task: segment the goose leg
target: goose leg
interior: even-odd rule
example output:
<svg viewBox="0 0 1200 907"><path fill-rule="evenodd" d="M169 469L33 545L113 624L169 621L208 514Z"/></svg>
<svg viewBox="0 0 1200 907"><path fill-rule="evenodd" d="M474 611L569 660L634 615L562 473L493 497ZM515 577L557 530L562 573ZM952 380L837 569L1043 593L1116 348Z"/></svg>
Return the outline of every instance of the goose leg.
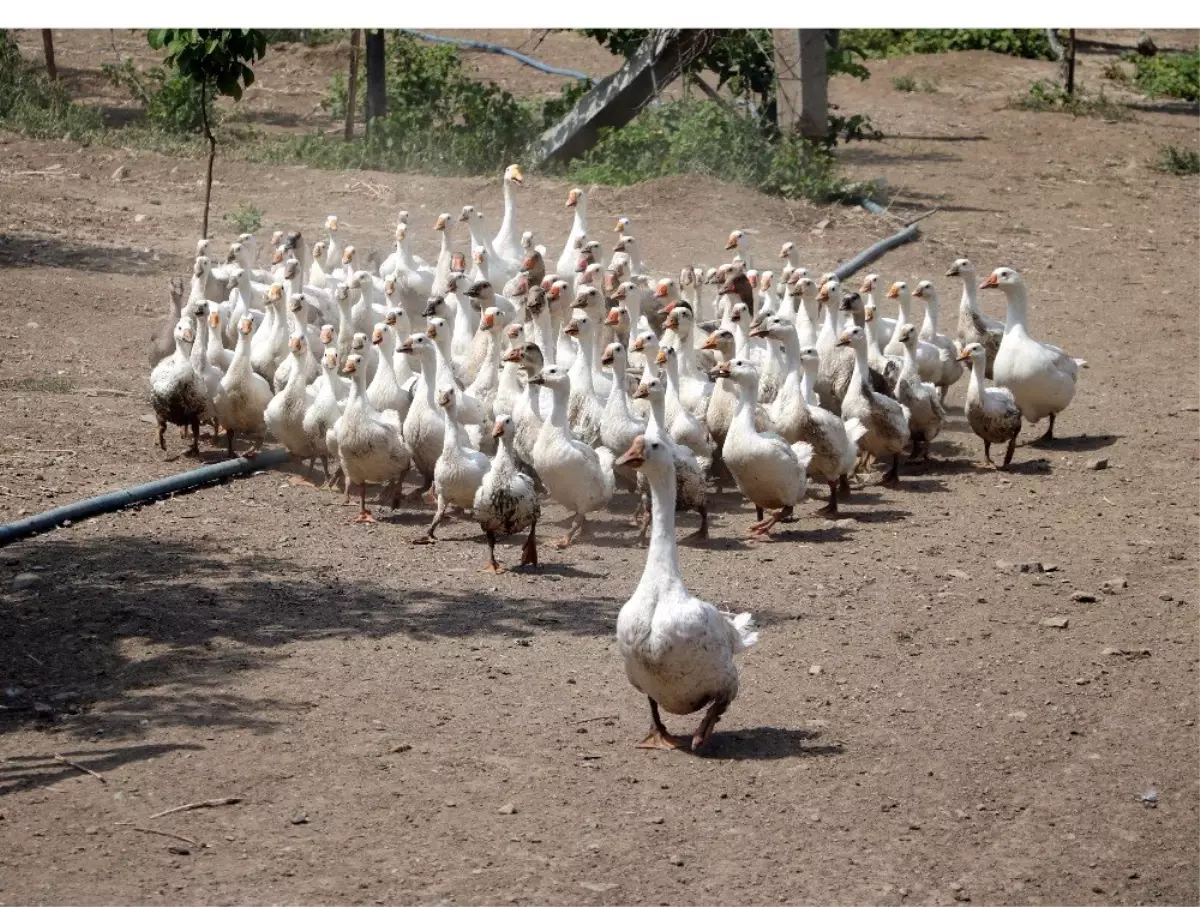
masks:
<svg viewBox="0 0 1200 907"><path fill-rule="evenodd" d="M706 504L697 508L701 521L699 528L693 533L683 539L683 543L692 543L706 540L709 538L708 527L708 512Z"/></svg>
<svg viewBox="0 0 1200 907"><path fill-rule="evenodd" d="M751 527L749 537L754 538L768 538L770 530L782 519L783 509L771 515L766 519Z"/></svg>
<svg viewBox="0 0 1200 907"><path fill-rule="evenodd" d="M522 566L538 566L538 561L536 537L536 520L531 526L529 534L522 548L522 557L520 562Z"/></svg>
<svg viewBox="0 0 1200 907"><path fill-rule="evenodd" d="M1003 467L1008 467L1013 457L1016 445L1017 437L1015 434L1009 441L1007 446L1003 463Z"/></svg>
<svg viewBox="0 0 1200 907"><path fill-rule="evenodd" d="M995 464L990 455L990 450L991 442L984 440L984 451L986 463L990 466L995 467Z"/></svg>
<svg viewBox="0 0 1200 907"><path fill-rule="evenodd" d="M158 419L157 438L157 443L161 450L166 451L165 437L166 423L162 418Z"/></svg>
<svg viewBox="0 0 1200 907"><path fill-rule="evenodd" d="M226 431L228 447L228 457L233 460L234 457L234 433L231 429L227 428Z"/></svg>
<svg viewBox="0 0 1200 907"><path fill-rule="evenodd" d="M413 540L413 544L431 544L437 541L435 534L435 530L443 518L447 504L444 495L438 494L436 499L437 503L437 508L431 524L426 535L417 538Z"/></svg>
<svg viewBox="0 0 1200 907"><path fill-rule="evenodd" d="M849 496L851 492L851 488L848 475L843 474L839 479L837 485L838 489L842 496L843 500Z"/></svg>
<svg viewBox="0 0 1200 907"><path fill-rule="evenodd" d="M829 515L837 515L838 511L838 498L839 481L829 482L829 501L825 507L819 509L817 512Z"/></svg>
<svg viewBox="0 0 1200 907"><path fill-rule="evenodd" d="M711 736L714 727L730 704L729 696L722 696L714 701L709 707L701 724L693 736L691 748L694 753L707 743Z"/></svg>
<svg viewBox="0 0 1200 907"><path fill-rule="evenodd" d="M373 523L377 522L366 506L366 491L367 483L363 482L359 484L360 490L360 513L351 521L354 523Z"/></svg>
<svg viewBox="0 0 1200 907"><path fill-rule="evenodd" d="M678 749L679 741L668 732L660 717L658 705L653 698L649 698L652 723L652 728L645 738L637 744L637 748L656 749Z"/></svg>
<svg viewBox="0 0 1200 907"><path fill-rule="evenodd" d="M797 519L794 515L794 507L790 505L783 508L780 513L779 522L792 523L797 522Z"/></svg>
<svg viewBox="0 0 1200 907"><path fill-rule="evenodd" d="M199 419L193 419L191 423L192 437L192 442L189 449L190 456L199 456L200 424Z"/></svg>
<svg viewBox="0 0 1200 907"><path fill-rule="evenodd" d="M756 506L756 519L758 523L764 522L764 508Z"/></svg>
<svg viewBox="0 0 1200 907"><path fill-rule="evenodd" d="M1054 440L1053 431L1055 422L1056 414L1052 413L1049 417L1049 424L1045 433L1034 443L1039 444L1049 442Z"/></svg>
<svg viewBox="0 0 1200 907"><path fill-rule="evenodd" d="M504 568L499 565L495 557L495 533L487 529L486 533L489 551L489 561L484 569L499 574L504 572Z"/></svg>
<svg viewBox="0 0 1200 907"><path fill-rule="evenodd" d="M555 547L561 550L567 548L572 542L583 530L587 517L583 514L577 514L574 518L571 526L565 536L554 543Z"/></svg>
<svg viewBox="0 0 1200 907"><path fill-rule="evenodd" d="M897 453L894 458L892 466L885 475L881 484L894 486L899 484L899 470L901 454Z"/></svg>

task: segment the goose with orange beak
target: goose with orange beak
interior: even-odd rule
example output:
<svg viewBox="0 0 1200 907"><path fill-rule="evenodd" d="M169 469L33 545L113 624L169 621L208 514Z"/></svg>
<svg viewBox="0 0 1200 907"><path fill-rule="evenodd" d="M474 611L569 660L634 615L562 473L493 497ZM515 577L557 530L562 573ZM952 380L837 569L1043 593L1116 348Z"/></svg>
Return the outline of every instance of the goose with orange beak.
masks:
<svg viewBox="0 0 1200 907"><path fill-rule="evenodd" d="M498 574L504 572L495 557L495 544L498 535L512 535L528 530L528 535L522 547L520 566L538 567L536 529L540 514L540 502L533 480L519 469L514 447L516 429L512 416L502 415L495 420L491 436L498 441L496 452L473 500L473 512L488 540L489 558L486 569Z"/></svg>
<svg viewBox="0 0 1200 907"><path fill-rule="evenodd" d="M987 351L981 343L969 343L958 356L959 360L970 364L971 371L968 382L967 397L965 408L968 422L973 432L984 442L984 461L988 467L997 468L989 453L992 443L1002 443L1007 445L1002 467L1007 467L1011 462L1022 423L1022 414L1012 394L1006 387L987 387L985 374Z"/></svg>
<svg viewBox="0 0 1200 907"><path fill-rule="evenodd" d="M209 406L209 401L201 378L193 367L191 360L192 347L195 341L194 319L189 315L183 315L176 323L172 335L175 346L174 353L155 364L150 376L150 399L157 424L157 442L161 450L166 451L165 432L168 423L192 429L193 436L190 455L198 455L200 422Z"/></svg>
<svg viewBox="0 0 1200 907"><path fill-rule="evenodd" d="M618 461L642 473L650 488L653 527L643 575L631 598L622 607L617 620L617 644L630 684L648 698L652 724L649 734L637 745L642 748L675 749L685 742L672 736L661 721L660 708L672 714L687 715L705 708L705 715L690 741L693 752L706 746L715 726L738 694L738 671L733 657L754 645L758 638L750 613L729 614L688 593L681 574L675 536L676 486L674 461L669 443L652 435L639 436Z"/></svg>
<svg viewBox="0 0 1200 907"><path fill-rule="evenodd" d="M994 270L979 288L999 288L1005 295L1007 303L1006 329L994 363L995 384L1008 388L1024 418L1032 424L1049 417L1049 427L1038 443L1052 442L1056 416L1069 405L1075 394L1079 370L1087 365L1086 360L1073 358L1058 347L1035 340L1028 332L1028 297L1026 285L1020 274L1011 268L1001 267Z"/></svg>
<svg viewBox="0 0 1200 907"><path fill-rule="evenodd" d="M993 378L994 361L1004 334L1005 327L1004 323L984 315L979 308L977 298L979 280L973 263L968 258L960 258L955 260L947 271L945 276L959 278L963 284L959 305L956 337L960 351L972 343L980 343L987 353L985 374L988 379Z"/></svg>
<svg viewBox="0 0 1200 907"><path fill-rule="evenodd" d="M512 164L506 168L503 175L504 211L500 227L492 242L493 249L506 261L519 262L523 256L519 240L521 230L517 222L518 216L516 195L513 186L524 186L523 174L518 164Z"/></svg>
<svg viewBox="0 0 1200 907"><path fill-rule="evenodd" d="M380 413L374 410L366 396L366 372L361 354L352 352L343 368L352 381L344 412L336 424L338 456L346 479L348 495L351 485L359 485L360 511L353 521L357 523L375 523L375 518L366 505L366 485L371 484L385 484L384 497L390 492L392 508L397 505L401 484L411 462L411 455L401 436L400 423L395 413Z"/></svg>
<svg viewBox="0 0 1200 907"><path fill-rule="evenodd" d="M855 355L852 378L842 402L841 415L845 420L857 419L867 430L858 440L859 453L873 455L879 462L891 456L894 461L882 480L884 484L891 485L899 482L899 467L902 454L910 438L908 409L904 405L872 388L867 377L869 371L865 333L861 327L851 325L840 334L838 347L849 347Z"/></svg>

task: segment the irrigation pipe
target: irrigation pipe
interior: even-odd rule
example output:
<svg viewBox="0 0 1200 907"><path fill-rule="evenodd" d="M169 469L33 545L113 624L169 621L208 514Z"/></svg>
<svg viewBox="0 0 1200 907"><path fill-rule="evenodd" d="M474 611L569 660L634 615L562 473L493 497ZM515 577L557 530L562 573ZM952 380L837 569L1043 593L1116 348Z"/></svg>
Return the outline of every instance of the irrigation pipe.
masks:
<svg viewBox="0 0 1200 907"><path fill-rule="evenodd" d="M874 244L860 253L850 260L838 266L834 272L840 282L859 270L875 261L891 250L918 239L919 233L918 221L937 211L936 207L912 221L898 232ZM879 216L888 214L886 209L870 199L864 198L859 203L866 211Z"/></svg>
<svg viewBox="0 0 1200 907"><path fill-rule="evenodd" d="M263 451L253 458L242 457L206 466L180 474L83 500L0 526L0 547L36 534L56 529L68 524L209 484L283 464L291 457L284 448Z"/></svg>
<svg viewBox="0 0 1200 907"><path fill-rule="evenodd" d="M503 46L474 40L444 37L410 29L400 29L399 31L429 42L447 44L459 47L509 56L530 67L547 74L568 77L583 81L589 81L591 77L576 71L554 67L519 52Z"/></svg>

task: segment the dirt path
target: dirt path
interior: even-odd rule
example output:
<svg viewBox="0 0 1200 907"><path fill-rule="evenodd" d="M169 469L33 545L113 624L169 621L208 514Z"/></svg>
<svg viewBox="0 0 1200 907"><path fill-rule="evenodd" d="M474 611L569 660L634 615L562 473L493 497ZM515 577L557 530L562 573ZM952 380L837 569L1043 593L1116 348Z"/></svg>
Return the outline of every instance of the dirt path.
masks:
<svg viewBox="0 0 1200 907"><path fill-rule="evenodd" d="M264 474L0 549L0 901L7 903L933 903L1195 903L1197 899L1197 527L1198 182L1149 169L1158 142L1195 143L1196 114L1144 110L1125 124L1011 110L1005 102L1050 67L977 53L874 63L870 82L834 85L834 101L870 113L892 138L846 151L851 171L904 188L898 207L939 205L922 240L879 263L884 280L934 278L949 309L959 293L942 274L956 256L1020 268L1032 288L1032 332L1090 361L1053 448L1020 447L1010 474L977 470L980 447L961 417L962 386L951 391L951 425L933 447L937 463L908 473L900 490L863 488L836 525L815 517L813 502L770 544L742 542L753 513L731 494L719 501L712 545L680 552L689 588L713 602L756 612L763 640L742 662L742 691L703 758L634 750L649 716L621 672L612 625L641 570L624 500L599 522L597 538L561 554L546 547L539 575L484 576L478 528L454 521L436 547L410 546L430 514L409 506L370 530L351 525L337 499ZM144 406L145 340L169 275L187 267L200 195L198 162L0 135L0 518L6 519L191 466L154 448ZM654 269L717 261L732 226L756 226L761 255L795 238L816 270L833 266L890 228L846 209L818 210L692 179L594 193L596 223L628 213ZM435 214L477 200L497 224L499 193L491 181L218 164L217 211L254 201L273 225L315 225L335 211L361 246L384 248L396 208L413 210L420 253L433 253ZM521 208L553 250L566 234L565 185L532 179ZM221 796L241 803L150 819L169 807ZM937 82L937 93L894 91L896 73ZM1048 572L1022 574L997 563L1041 562ZM55 753L103 774L104 783L52 757Z"/></svg>

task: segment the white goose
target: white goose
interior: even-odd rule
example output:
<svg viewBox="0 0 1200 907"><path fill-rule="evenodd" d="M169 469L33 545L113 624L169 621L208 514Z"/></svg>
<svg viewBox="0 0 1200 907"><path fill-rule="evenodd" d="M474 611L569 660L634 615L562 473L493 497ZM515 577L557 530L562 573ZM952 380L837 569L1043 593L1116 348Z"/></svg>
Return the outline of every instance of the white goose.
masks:
<svg viewBox="0 0 1200 907"><path fill-rule="evenodd" d="M518 271L524 256L519 240L521 231L517 224L517 204L514 186L523 186L524 182L522 171L518 165L512 164L505 169L503 176L504 212L499 230L492 242L494 248L507 262L516 264Z"/></svg>
<svg viewBox="0 0 1200 907"><path fill-rule="evenodd" d="M556 277L569 282L573 279L578 253L576 242L587 234L587 196L585 190L574 188L569 191L566 207L574 209L572 226L555 267Z"/></svg>
<svg viewBox="0 0 1200 907"><path fill-rule="evenodd" d="M459 444L458 421L456 417L456 399L460 394L452 387L441 387L437 393L437 402L445 414L446 429L443 434L443 447L435 465L433 490L436 497L436 508L434 516L425 536L416 538L413 543L423 544L436 541L435 530L443 519L448 505L453 504L466 510L473 506L475 497L490 466L488 457L476 449Z"/></svg>
<svg viewBox="0 0 1200 907"><path fill-rule="evenodd" d="M595 449L571 436L567 417L569 390L569 380L565 370L558 366L546 366L536 375L529 378L530 383L547 386L551 389L553 404L549 418L543 423L533 450L533 464L552 497L575 516L565 537L555 542L556 548L565 548L585 529L587 514L608 506L614 492L613 453L604 447Z"/></svg>
<svg viewBox="0 0 1200 907"><path fill-rule="evenodd" d="M672 452L664 441L640 436L620 458L621 463L641 470L651 487L653 527L645 567L636 590L617 615L617 643L629 682L650 700L652 730L638 746L645 748L674 748L679 745L662 723L659 707L673 714L686 715L707 707L706 714L691 740L692 750L699 750L709 739L715 725L738 693L738 675L733 656L753 646L758 640L750 613L731 615L688 593L681 575L675 535L676 485Z"/></svg>
<svg viewBox="0 0 1200 907"><path fill-rule="evenodd" d="M904 349L903 363L894 388L896 400L908 409L910 436L913 444L912 453L915 458L920 451L924 460L929 460L929 444L939 435L946 416L939 387L921 380L917 372L914 353L917 341L916 327L909 323L900 328L900 339Z"/></svg>
<svg viewBox="0 0 1200 907"><path fill-rule="evenodd" d="M941 369L941 378L933 383L938 387L943 402L948 391L962 376L964 370L957 358L960 351L954 340L943 334L938 333L940 306L936 289L930 280L921 280L913 294L914 298L922 299L926 304L926 310L919 334L919 339L932 344L939 349Z"/></svg>
<svg viewBox="0 0 1200 907"><path fill-rule="evenodd" d="M213 400L213 406L220 424L226 431L229 457L233 458L235 434L255 435L256 440L248 456L252 456L260 450L265 439L264 412L272 397L270 383L252 369L250 358L250 336L253 330L253 322L244 317L238 325L239 337L233 360L220 382L219 389Z"/></svg>
<svg viewBox="0 0 1200 907"><path fill-rule="evenodd" d="M360 493L360 511L353 522L372 523L377 521L366 506L366 484L381 483L386 485L384 495L392 490L392 506L396 505L401 484L411 462L411 453L402 439L399 421L394 412L378 413L372 407L366 395L365 370L361 366L363 357L352 353L344 368L353 380L343 416L337 421L337 440L338 454L346 479L348 493L351 484L358 484Z"/></svg>
<svg viewBox="0 0 1200 907"><path fill-rule="evenodd" d="M980 288L998 288L1004 292L1007 302L1006 329L993 367L996 383L1009 389L1025 419L1033 424L1049 416L1049 426L1040 441L1052 440L1056 416L1068 406L1075 393L1079 368L1087 366L1086 360L1071 357L1059 347L1043 343L1031 337L1027 331L1028 305L1026 286L1020 274L1011 268L1001 267L994 270Z"/></svg>
<svg viewBox="0 0 1200 907"><path fill-rule="evenodd" d="M906 406L872 389L868 376L869 372L865 332L859 326L851 326L840 334L838 345L851 347L854 353L854 368L850 384L842 401L842 417L847 420L858 419L867 431L858 441L859 450L870 454L881 460L889 456L893 457L893 464L883 478L884 485L898 483L901 455L909 440L909 414Z"/></svg>
<svg viewBox="0 0 1200 907"><path fill-rule="evenodd" d="M972 343L980 343L986 351L986 378L993 378L994 361L1004 334L1005 324L988 317L981 312L977 303L978 279L974 264L968 258L960 258L955 260L945 275L949 277L959 277L963 284L958 313L957 338L962 349Z"/></svg>
<svg viewBox="0 0 1200 907"><path fill-rule="evenodd" d="M179 319L173 331L175 351L156 365L150 374L151 401L158 426L156 443L165 451L165 432L167 423L192 428L193 437L190 454L198 454L200 422L209 406L209 400L201 378L191 364L191 350L196 337L191 316L184 315Z"/></svg>
<svg viewBox="0 0 1200 907"><path fill-rule="evenodd" d="M317 451L310 436L304 431L304 419L308 408L316 399L307 387L305 365L309 357L306 337L297 331L290 337L289 346L293 366L289 371L289 377L285 387L272 398L265 409L264 416L266 427L285 447L291 456L301 460L308 459L310 477L314 467ZM312 484L310 479L294 476L290 481L294 484Z"/></svg>
<svg viewBox="0 0 1200 907"><path fill-rule="evenodd" d="M742 493L761 511L775 510L751 526L750 538L765 538L773 526L785 517L787 511L803 499L807 489L807 467L814 451L806 441L790 444L776 433L760 433L755 426L755 412L758 405L758 374L753 364L745 358L737 357L717 366L712 375L731 379L737 389L738 403L722 449L722 457Z"/></svg>

